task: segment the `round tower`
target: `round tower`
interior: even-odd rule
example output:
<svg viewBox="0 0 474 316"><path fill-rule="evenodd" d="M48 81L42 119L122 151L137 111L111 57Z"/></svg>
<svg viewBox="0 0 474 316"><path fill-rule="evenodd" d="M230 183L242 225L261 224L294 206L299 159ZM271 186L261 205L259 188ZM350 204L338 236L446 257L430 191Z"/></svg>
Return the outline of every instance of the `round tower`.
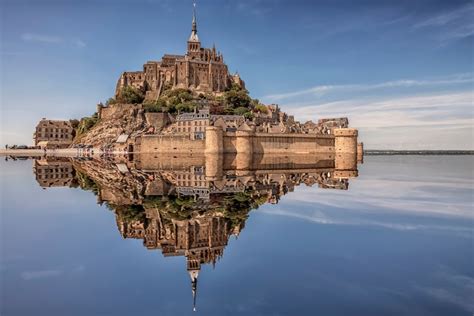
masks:
<svg viewBox="0 0 474 316"><path fill-rule="evenodd" d="M335 143L335 167L334 178L345 178L356 177L358 173L357 170L357 148L358 150L357 141L358 132L356 129L348 128L340 128L334 129Z"/></svg>
<svg viewBox="0 0 474 316"><path fill-rule="evenodd" d="M212 126L208 126L207 128L206 126L205 148L205 153L208 154L221 154L223 151L223 130L219 127Z"/></svg>
<svg viewBox="0 0 474 316"><path fill-rule="evenodd" d="M237 153L236 158L236 170L245 170L250 171L252 165L253 149L253 131L236 131L236 149Z"/></svg>
<svg viewBox="0 0 474 316"><path fill-rule="evenodd" d="M210 154L205 156L205 170L206 180L211 181L217 181L223 178L223 155L219 154Z"/></svg>

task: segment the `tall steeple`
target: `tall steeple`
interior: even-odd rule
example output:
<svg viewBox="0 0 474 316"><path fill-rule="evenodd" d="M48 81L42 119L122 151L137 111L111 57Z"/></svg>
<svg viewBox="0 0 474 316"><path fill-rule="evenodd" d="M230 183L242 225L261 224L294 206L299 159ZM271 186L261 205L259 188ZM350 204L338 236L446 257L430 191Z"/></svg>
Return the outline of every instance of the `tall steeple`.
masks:
<svg viewBox="0 0 474 316"><path fill-rule="evenodd" d="M197 34L197 30L196 11L196 4L195 0L193 0L193 12L192 27L192 31L188 41L193 42L199 42L199 39Z"/></svg>

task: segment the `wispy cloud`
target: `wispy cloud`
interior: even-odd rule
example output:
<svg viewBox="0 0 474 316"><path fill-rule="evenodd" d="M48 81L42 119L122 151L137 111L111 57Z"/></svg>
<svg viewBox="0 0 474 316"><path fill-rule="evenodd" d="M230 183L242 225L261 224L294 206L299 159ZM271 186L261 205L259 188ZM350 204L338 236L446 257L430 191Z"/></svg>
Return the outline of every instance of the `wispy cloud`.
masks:
<svg viewBox="0 0 474 316"><path fill-rule="evenodd" d="M252 15L258 17L262 17L264 16L271 11L270 7L271 3L263 3L266 1L260 0L252 0L250 1L246 0L243 0L236 2L236 9L240 12L247 15Z"/></svg>
<svg viewBox="0 0 474 316"><path fill-rule="evenodd" d="M301 90L265 96L261 98L265 102L276 102L281 103L283 109L291 113L300 121L313 120L326 117L349 117L352 127L358 128L362 139L369 149L474 149L474 109L473 105L474 93L472 89L474 77L469 73L422 79L402 79L375 83L328 85L320 85Z"/></svg>
<svg viewBox="0 0 474 316"><path fill-rule="evenodd" d="M417 23L413 26L416 28L431 26L441 26L449 24L459 20L471 19L474 12L474 4L470 3L449 12L439 14Z"/></svg>
<svg viewBox="0 0 474 316"><path fill-rule="evenodd" d="M348 116L357 127L374 128L387 127L420 126L461 125L472 126L474 118L470 115L465 115L472 112L472 104L474 96L474 91L464 91L456 93L435 94L393 97L351 99L312 105L300 106L293 106L292 112L299 118L305 120L313 119L316 114L318 117L337 116ZM452 113L456 110L464 110L464 113Z"/></svg>
<svg viewBox="0 0 474 316"><path fill-rule="evenodd" d="M48 35L36 34L29 33L25 33L21 35L22 40L29 42L33 42L50 43L60 43L63 41L60 37Z"/></svg>
<svg viewBox="0 0 474 316"><path fill-rule="evenodd" d="M79 48L82 48L86 47L86 43L82 40L78 38L65 38L58 36L45 34L25 33L21 35L21 39L26 42L33 42L49 44L59 44L63 43L72 45Z"/></svg>
<svg viewBox="0 0 474 316"><path fill-rule="evenodd" d="M414 30L430 28L437 30L437 37L444 45L449 41L468 37L474 35L474 4L470 3L449 12L439 14L417 23L412 26Z"/></svg>
<svg viewBox="0 0 474 316"><path fill-rule="evenodd" d="M368 167L363 168L363 177L351 179L348 191L316 189L310 187L300 186L291 194L284 196L281 202L273 207L262 207L259 211L273 215L292 217L318 224L331 225L374 226L397 230L424 230L435 231L467 238L471 238L472 228L469 222L472 218L471 201L468 197L463 198L461 193L454 202L452 192L459 192L468 191L473 183L468 174L464 175L460 172L453 172L451 166L448 173L443 165L435 164L436 160L420 158L406 165L402 164L391 163L389 169L385 163L382 170L378 158L369 157ZM469 161L459 161L459 169L470 167ZM427 173L427 168L437 169L436 176L431 172Z"/></svg>
<svg viewBox="0 0 474 316"><path fill-rule="evenodd" d="M287 93L268 95L263 97L264 99L268 99L272 101L276 101L308 95L321 96L330 93L351 92L355 92L395 88L407 88L429 86L450 85L474 82L474 77L470 74L457 74L438 78L434 78L422 80L416 79L403 79L371 84L354 84L332 85L318 85L310 88Z"/></svg>
<svg viewBox="0 0 474 316"><path fill-rule="evenodd" d="M80 39L76 39L72 41L74 45L80 48L86 47L86 43Z"/></svg>
<svg viewBox="0 0 474 316"><path fill-rule="evenodd" d="M445 267L441 267L434 277L435 281L438 281L439 286L431 285L433 286L415 286L416 289L440 301L446 302L460 307L469 313L474 313L474 302L473 298L474 288L474 278L468 275L459 274Z"/></svg>
<svg viewBox="0 0 474 316"><path fill-rule="evenodd" d="M311 105L291 105L291 111L297 119L304 121L317 118L332 117L350 117L351 126L359 129L360 135L367 148L374 149L474 149L474 109L473 104L474 92L470 90L453 93L443 93L394 97L364 98L357 98Z"/></svg>

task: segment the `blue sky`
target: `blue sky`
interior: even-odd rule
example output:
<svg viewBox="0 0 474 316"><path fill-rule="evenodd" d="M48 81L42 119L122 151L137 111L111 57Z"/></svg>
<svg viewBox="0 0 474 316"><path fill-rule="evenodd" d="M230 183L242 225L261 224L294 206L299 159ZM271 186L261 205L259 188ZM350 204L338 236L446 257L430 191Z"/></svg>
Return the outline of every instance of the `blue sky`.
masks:
<svg viewBox="0 0 474 316"><path fill-rule="evenodd" d="M352 126L358 128L367 148L420 149L474 149L473 130L473 61L474 3L470 1L308 1L259 0L230 1L202 0L197 3L199 36L204 46L211 47L214 42L232 71L239 71L251 95L266 103L276 103L299 120L348 115ZM112 96L118 76L125 70L140 70L146 60L159 60L164 53L184 53L191 26L192 0L99 0L95 1L55 0L2 0L0 4L1 20L1 114L0 143L30 143L34 127L41 117L56 119L79 118L95 112L95 104Z"/></svg>

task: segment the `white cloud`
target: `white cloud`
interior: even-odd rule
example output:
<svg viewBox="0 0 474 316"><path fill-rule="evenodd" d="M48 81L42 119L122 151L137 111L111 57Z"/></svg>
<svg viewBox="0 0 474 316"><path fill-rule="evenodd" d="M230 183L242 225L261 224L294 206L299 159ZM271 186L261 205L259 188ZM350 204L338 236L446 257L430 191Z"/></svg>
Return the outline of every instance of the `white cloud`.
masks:
<svg viewBox="0 0 474 316"><path fill-rule="evenodd" d="M457 74L443 77L424 80L404 79L372 84L356 84L334 85L319 85L307 89L291 92L264 96L263 99L268 99L272 101L276 101L308 95L321 96L330 93L353 92L368 91L373 90L395 88L407 88L427 86L452 85L474 82L473 74Z"/></svg>
<svg viewBox="0 0 474 316"><path fill-rule="evenodd" d="M349 117L351 127L359 129L360 140L364 142L367 149L459 149L470 150L474 149L474 92L472 88L474 77L469 73L465 73L420 80L411 79L397 80L368 84L320 85L308 89L263 97L264 102L281 101L282 108L293 115L298 120L303 121L331 117Z"/></svg>
<svg viewBox="0 0 474 316"><path fill-rule="evenodd" d="M86 43L82 40L79 38L63 38L58 36L43 34L27 33L25 33L21 35L21 39L26 42L34 42L50 44L59 44L64 43L75 46L75 47L82 48L86 47Z"/></svg>
<svg viewBox="0 0 474 316"><path fill-rule="evenodd" d="M468 4L449 12L436 15L413 25L413 30L426 29L434 29L436 32L436 36L441 43L441 44L445 44L450 41L460 39L474 35L474 4L470 3Z"/></svg>

